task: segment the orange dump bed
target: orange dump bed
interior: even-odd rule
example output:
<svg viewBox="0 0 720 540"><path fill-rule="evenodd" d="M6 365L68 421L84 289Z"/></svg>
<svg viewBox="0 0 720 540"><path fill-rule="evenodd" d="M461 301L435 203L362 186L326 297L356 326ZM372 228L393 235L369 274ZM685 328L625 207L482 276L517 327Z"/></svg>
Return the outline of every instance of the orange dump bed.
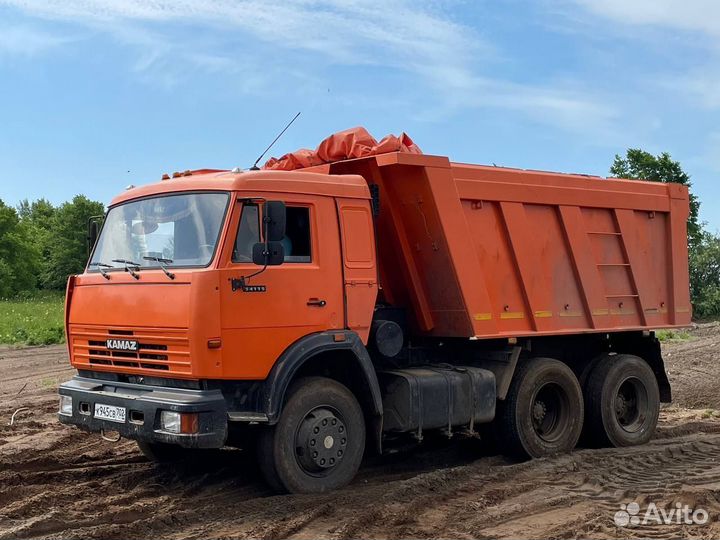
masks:
<svg viewBox="0 0 720 540"><path fill-rule="evenodd" d="M338 174L360 174L379 189L380 210L377 222L381 290L381 300L396 306L409 306L416 331L430 335L486 338L661 328L688 325L691 317L686 232L689 193L684 186L451 163L446 157L394 152L303 169Z"/></svg>

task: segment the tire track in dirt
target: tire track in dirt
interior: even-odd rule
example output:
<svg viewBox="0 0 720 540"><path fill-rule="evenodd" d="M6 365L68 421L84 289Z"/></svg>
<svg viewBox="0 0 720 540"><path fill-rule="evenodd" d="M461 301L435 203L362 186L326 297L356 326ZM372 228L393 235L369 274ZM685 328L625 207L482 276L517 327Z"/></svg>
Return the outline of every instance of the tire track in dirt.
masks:
<svg viewBox="0 0 720 540"><path fill-rule="evenodd" d="M257 468L246 454L236 450L210 451L202 462L159 467L145 461L131 440L113 443L56 422L56 381L70 376L64 347L0 350L0 539L49 537L122 538L390 538L592 537L600 538L688 536L706 538L720 535L717 523L705 526L655 526L617 528L612 519L622 503L637 502L643 511L651 502L668 509L678 502L703 507L716 517L720 514L720 419L710 411L664 408L656 439L646 446L627 449L578 450L572 455L515 464L501 457L484 455L488 452L478 440L431 442L413 451L367 460L353 484L340 492L313 496L275 496L260 480ZM695 342L672 345L669 368L683 395L694 404L710 408L720 370L715 353L710 354L701 343L720 344L720 327L709 332L703 328ZM715 374L698 382L689 378L685 365ZM7 425L11 413L19 407L30 407L12 427Z"/></svg>
<svg viewBox="0 0 720 540"><path fill-rule="evenodd" d="M582 450L572 455L515 465L494 465L490 471L484 471L475 464L456 469L456 478L447 478L448 485L431 491L434 497L428 497L428 478L422 483L419 497L385 506L382 499L375 512L353 518L357 524L364 522L362 529L332 531L332 537L353 537L361 533L363 537L455 537L494 538L587 536L600 537L674 537L684 533L686 526L647 526L621 530L614 525L613 518L622 503L639 502L643 513L649 501L669 510L678 502L694 508L700 505L718 518L720 510L715 494L720 486L720 435L695 435L678 440L658 441L640 449L629 449ZM296 537L327 536L316 527ZM403 494L392 489L386 501Z"/></svg>

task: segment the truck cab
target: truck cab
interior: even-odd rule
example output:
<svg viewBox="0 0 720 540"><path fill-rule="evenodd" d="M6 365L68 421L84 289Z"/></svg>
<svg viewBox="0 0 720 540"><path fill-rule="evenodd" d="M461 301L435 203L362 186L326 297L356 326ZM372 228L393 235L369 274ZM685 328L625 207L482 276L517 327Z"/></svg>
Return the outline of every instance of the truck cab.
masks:
<svg viewBox="0 0 720 540"><path fill-rule="evenodd" d="M66 312L68 351L78 375L59 389L65 404L59 420L95 431L110 430L138 440L149 453L159 454L163 443L190 448L218 448L228 440L228 421L265 423L276 420L283 391L273 392L263 384L273 372L278 390L292 378L293 364L303 352L291 353L308 336L315 336L315 348L326 342L334 349L351 349L367 342L378 287L370 193L363 177L275 172L223 173L183 176L127 191L112 201L84 273L69 279ZM274 202L281 229L272 242L266 236L276 224L267 214ZM274 245L283 253L266 257L263 250Z"/></svg>

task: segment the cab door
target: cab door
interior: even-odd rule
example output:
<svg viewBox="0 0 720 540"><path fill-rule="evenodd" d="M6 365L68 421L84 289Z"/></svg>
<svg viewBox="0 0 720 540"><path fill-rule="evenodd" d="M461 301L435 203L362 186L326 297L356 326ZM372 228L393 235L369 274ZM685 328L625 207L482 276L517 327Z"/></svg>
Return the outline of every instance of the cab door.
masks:
<svg viewBox="0 0 720 540"><path fill-rule="evenodd" d="M344 327L344 303L339 228L334 200L330 197L273 194L269 199L285 201L287 210L284 264L272 266L256 276L249 277L263 268L253 264L251 258L251 245L260 240L259 234L262 205L238 200L235 204L220 262L222 366L223 377L242 379L261 379L266 377L278 357L289 345L308 334ZM245 276L247 284L260 287L233 288L233 281Z"/></svg>

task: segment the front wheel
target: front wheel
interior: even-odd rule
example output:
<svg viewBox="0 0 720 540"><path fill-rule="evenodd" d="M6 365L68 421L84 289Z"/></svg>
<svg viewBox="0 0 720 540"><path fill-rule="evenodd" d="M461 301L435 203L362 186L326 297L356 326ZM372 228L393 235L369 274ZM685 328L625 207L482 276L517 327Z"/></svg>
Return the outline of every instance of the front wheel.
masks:
<svg viewBox="0 0 720 540"><path fill-rule="evenodd" d="M588 438L595 446L611 446L620 447L644 444L650 439L654 432L658 419L660 406L659 391L656 377L649 365L643 359L632 355L621 354L605 357L594 367L588 378L585 388L586 412L586 429Z"/></svg>
<svg viewBox="0 0 720 540"><path fill-rule="evenodd" d="M332 379L321 377L308 377L297 380L288 392L288 397L277 424L264 429L258 440L258 458L261 470L269 484L278 491L287 491L293 493L319 493L343 487L353 479L361 463L365 445L365 424L362 410L353 394L343 385Z"/></svg>
<svg viewBox="0 0 720 540"><path fill-rule="evenodd" d="M575 447L581 434L584 413L582 392L576 376L568 366L558 360L547 358L535 358L519 366L514 376L505 401L500 403L498 417L496 421L500 436L508 453L518 458L541 457L569 452Z"/></svg>

